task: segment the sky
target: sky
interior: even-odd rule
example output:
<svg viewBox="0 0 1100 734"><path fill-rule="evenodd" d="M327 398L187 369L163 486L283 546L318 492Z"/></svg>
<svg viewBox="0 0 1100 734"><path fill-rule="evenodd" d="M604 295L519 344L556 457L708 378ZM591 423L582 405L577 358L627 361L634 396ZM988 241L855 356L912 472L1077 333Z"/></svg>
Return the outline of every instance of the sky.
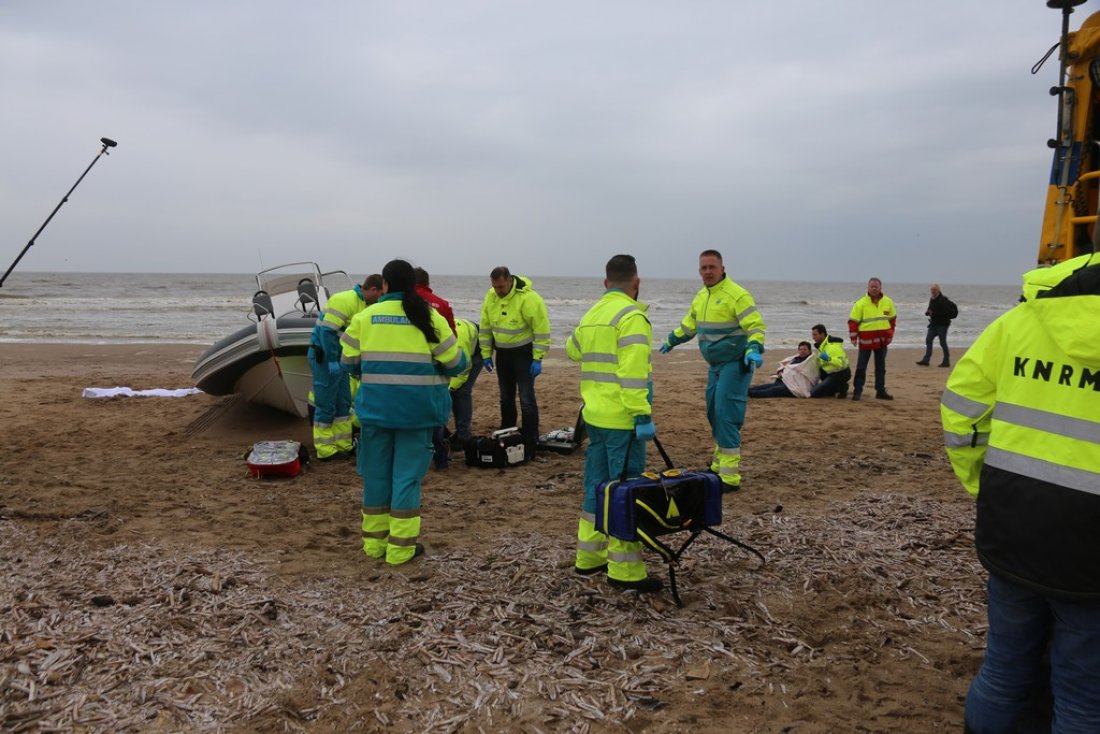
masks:
<svg viewBox="0 0 1100 734"><path fill-rule="evenodd" d="M439 275L486 275L497 264L531 275L600 276L609 256L623 251L637 256L642 277L695 277L699 250L718 248L734 280L883 281L1012 284L1035 263L1055 125L1056 57L1033 76L1030 67L1059 39L1061 16L1041 0L878 2L873 0L549 1L127 0L4 0L0 12L0 265L7 267L90 163L96 163L17 267L26 271L251 272L291 261L316 260L325 271L374 272L393 257L405 258ZM1071 29L1100 7L1094 0L1073 13ZM97 159L104 135L119 145Z"/></svg>

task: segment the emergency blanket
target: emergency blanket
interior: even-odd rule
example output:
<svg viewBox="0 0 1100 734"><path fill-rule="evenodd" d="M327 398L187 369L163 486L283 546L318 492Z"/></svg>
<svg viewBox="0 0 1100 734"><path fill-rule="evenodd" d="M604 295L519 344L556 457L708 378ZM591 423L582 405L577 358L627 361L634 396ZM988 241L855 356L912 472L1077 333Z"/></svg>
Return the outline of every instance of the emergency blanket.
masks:
<svg viewBox="0 0 1100 734"><path fill-rule="evenodd" d="M788 357L781 361L777 376L787 387L795 397L808 398L812 390L820 381L820 371L815 358L812 356L796 364L790 364L794 357Z"/></svg>
<svg viewBox="0 0 1100 734"><path fill-rule="evenodd" d="M82 398L105 398L122 396L127 397L183 397L203 392L197 388L175 389L154 389L134 390L128 387L101 388L89 387L83 389Z"/></svg>

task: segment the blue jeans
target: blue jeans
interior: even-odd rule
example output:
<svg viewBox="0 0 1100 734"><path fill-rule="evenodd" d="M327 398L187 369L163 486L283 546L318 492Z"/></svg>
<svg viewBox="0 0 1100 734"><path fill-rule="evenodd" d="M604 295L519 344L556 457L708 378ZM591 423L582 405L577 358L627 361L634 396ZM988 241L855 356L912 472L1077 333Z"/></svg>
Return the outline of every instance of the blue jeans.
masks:
<svg viewBox="0 0 1100 734"><path fill-rule="evenodd" d="M1050 731L1055 734L1100 733L1100 602L1067 601L1050 597L991 573L988 585L988 625L986 657L970 687L965 706L965 719L970 731L980 734L1018 731L1017 725L1027 713L1033 690L1040 681L1041 661L1048 639L1050 643L1050 685L1053 695L1053 718L1049 730L1042 726L1035 731Z"/></svg>
<svg viewBox="0 0 1100 734"><path fill-rule="evenodd" d="M942 365L950 365L950 354L947 342L947 333L950 325L937 325L929 324L927 328L926 341L926 351L921 361L926 364L929 364L932 354L934 341L938 338L940 346L943 352L943 356Z"/></svg>
<svg viewBox="0 0 1100 734"><path fill-rule="evenodd" d="M432 431L433 462L436 469L443 469L447 468L449 461L449 448L446 439L446 430L445 426L437 426Z"/></svg>
<svg viewBox="0 0 1100 734"><path fill-rule="evenodd" d="M532 447L536 446L539 435L539 414L534 385L535 379L529 374L533 359L531 345L508 349L496 349L496 371L500 392L501 429L518 426L515 397L518 388L520 411L522 418L521 432L525 443Z"/></svg>
<svg viewBox="0 0 1100 734"><path fill-rule="evenodd" d="M749 397L754 398L794 397L788 386L779 379L773 382L750 387L748 391Z"/></svg>
<svg viewBox="0 0 1100 734"><path fill-rule="evenodd" d="M461 441L463 445L471 438L472 415L473 411L472 395L473 389L483 364L483 360L478 351L473 358L473 365L467 381L459 388L451 392L452 404L452 410L455 422L455 433L457 440Z"/></svg>

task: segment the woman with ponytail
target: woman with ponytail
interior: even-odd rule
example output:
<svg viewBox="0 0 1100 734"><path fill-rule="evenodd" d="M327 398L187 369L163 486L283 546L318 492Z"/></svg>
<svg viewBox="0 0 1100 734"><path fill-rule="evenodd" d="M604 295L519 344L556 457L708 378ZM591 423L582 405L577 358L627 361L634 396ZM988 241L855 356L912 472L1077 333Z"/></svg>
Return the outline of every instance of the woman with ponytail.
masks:
<svg viewBox="0 0 1100 734"><path fill-rule="evenodd" d="M361 381L354 405L361 427L357 469L363 480L362 523L363 551L368 555L396 565L410 561L424 552L420 542L420 484L432 457L432 429L445 423L451 410L448 379L462 372L467 361L445 319L416 293L413 265L403 260L392 260L382 270L384 296L353 318L342 338L342 367Z"/></svg>

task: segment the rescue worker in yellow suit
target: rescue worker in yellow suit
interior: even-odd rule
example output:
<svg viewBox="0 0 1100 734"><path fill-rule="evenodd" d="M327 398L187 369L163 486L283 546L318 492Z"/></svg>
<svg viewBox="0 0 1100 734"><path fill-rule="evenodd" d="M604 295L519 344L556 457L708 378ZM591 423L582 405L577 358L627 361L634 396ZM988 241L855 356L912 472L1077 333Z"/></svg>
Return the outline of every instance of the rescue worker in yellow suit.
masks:
<svg viewBox="0 0 1100 734"><path fill-rule="evenodd" d="M947 455L964 488L976 498L975 543L979 560L989 573L987 645L984 662L970 686L965 705L966 731L974 733L1027 731L1100 732L1100 254L1093 253L1024 275L1024 302L996 319L966 352L949 377L940 404ZM1040 681L1043 654L1049 649L1053 714L1034 711L1034 690Z"/></svg>
<svg viewBox="0 0 1100 734"><path fill-rule="evenodd" d="M626 542L599 532L595 528L595 514L598 510L596 492L598 485L620 476L625 464L628 476L639 476L645 468L646 442L655 436L651 402L652 393L651 372L652 332L646 312L648 306L638 301L640 282L635 257L621 254L613 257L606 264L603 297L587 311L566 343L568 358L581 363L580 388L589 441L585 455L583 507L578 526L575 571L583 576L605 571L612 586L646 592L661 590L661 581L647 575L640 542Z"/></svg>
<svg viewBox="0 0 1100 734"><path fill-rule="evenodd" d="M456 328L455 332L460 347L467 356L467 365L461 374L451 378L449 385L452 402L452 410L455 422L455 431L451 436L452 446L463 449L472 436L472 417L473 407L472 392L482 368L483 361L480 353L478 324L468 319L456 318L455 322Z"/></svg>
<svg viewBox="0 0 1100 734"><path fill-rule="evenodd" d="M542 361L549 349L551 334L551 326L545 302L533 288L530 278L512 275L506 266L498 266L490 272L491 287L484 298L481 311L479 343L485 371L491 374L496 372L500 394L501 429L517 426L515 399L518 392L522 422L520 426L528 458L533 457L539 436L539 413L534 382L542 370Z"/></svg>
<svg viewBox="0 0 1100 734"><path fill-rule="evenodd" d="M363 551L368 555L394 565L405 563L425 552L418 541L420 533L421 481L433 456L432 435L434 428L445 423L452 409L447 380L463 371L467 360L446 320L416 292L413 265L403 260L392 260L383 268L384 294L378 302L353 318L342 338L344 370L361 380L354 407L361 425L357 470L363 480L362 519Z"/></svg>
<svg viewBox="0 0 1100 734"><path fill-rule="evenodd" d="M699 272L703 283L680 325L667 336L659 351L663 354L697 336L701 353L709 366L706 394L706 410L715 443L711 470L719 474L725 492L740 489L741 432L746 410L748 388L752 381L753 371L763 364L765 324L749 291L727 277L721 255L717 250L707 249L699 255Z"/></svg>
<svg viewBox="0 0 1100 734"><path fill-rule="evenodd" d="M352 394L348 376L341 368L341 352L340 337L353 317L381 296L382 275L371 275L352 289L336 293L329 298L312 331L308 354L312 377L313 439L316 456L321 461L353 456L353 428L351 412Z"/></svg>

